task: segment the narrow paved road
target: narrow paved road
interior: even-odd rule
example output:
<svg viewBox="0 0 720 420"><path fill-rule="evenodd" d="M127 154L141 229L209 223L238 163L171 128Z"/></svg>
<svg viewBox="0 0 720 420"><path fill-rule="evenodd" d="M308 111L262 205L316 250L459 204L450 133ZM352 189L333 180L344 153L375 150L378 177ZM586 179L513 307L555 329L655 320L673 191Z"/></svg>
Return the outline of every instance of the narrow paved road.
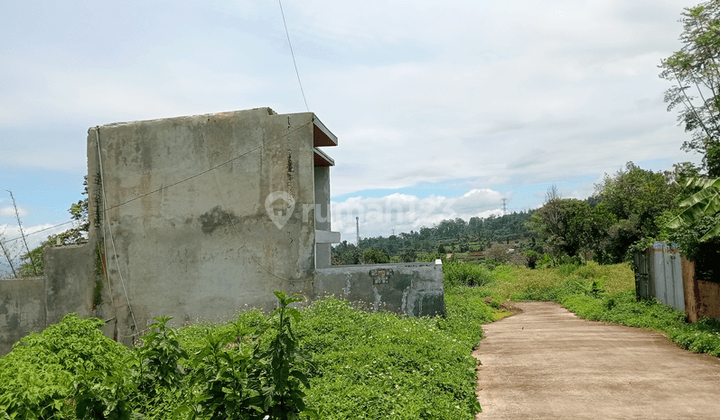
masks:
<svg viewBox="0 0 720 420"><path fill-rule="evenodd" d="M473 354L483 363L479 368L478 397L484 411L475 417L481 420L508 419L720 419L720 359L709 355L694 354L678 347L660 334L640 329L583 320L554 303L529 302L516 304L525 312L483 326L486 336Z"/></svg>

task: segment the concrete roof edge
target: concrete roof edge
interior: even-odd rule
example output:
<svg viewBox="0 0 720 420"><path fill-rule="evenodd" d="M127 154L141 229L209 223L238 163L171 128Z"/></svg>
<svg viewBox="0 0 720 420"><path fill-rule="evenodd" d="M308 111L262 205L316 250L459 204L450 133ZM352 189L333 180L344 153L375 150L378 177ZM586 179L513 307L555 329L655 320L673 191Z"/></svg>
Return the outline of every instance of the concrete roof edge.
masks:
<svg viewBox="0 0 720 420"><path fill-rule="evenodd" d="M266 113L268 116L279 115L269 107L259 107L250 109L229 111L225 111L210 113L179 116L158 118L152 119L117 122L99 125L99 127L112 127L142 123L158 122L163 121L181 119L189 119L206 118L212 116L231 116L244 113L253 112L257 112ZM93 126L88 129L91 130L97 126Z"/></svg>

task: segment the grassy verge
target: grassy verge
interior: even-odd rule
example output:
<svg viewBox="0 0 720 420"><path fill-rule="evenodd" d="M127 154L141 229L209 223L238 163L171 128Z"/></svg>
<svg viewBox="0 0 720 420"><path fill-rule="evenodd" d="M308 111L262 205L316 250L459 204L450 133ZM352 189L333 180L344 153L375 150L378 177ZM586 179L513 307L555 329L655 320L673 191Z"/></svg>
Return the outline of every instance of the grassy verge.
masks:
<svg viewBox="0 0 720 420"><path fill-rule="evenodd" d="M688 350L720 356L720 322L713 319L704 319L695 324L687 324L685 313L653 299L636 302L635 297L633 272L627 264L602 266L592 263L586 266L565 265L558 268L531 270L521 267L498 267L495 271L495 282L483 288L482 293L502 299L510 298L515 301L557 301L583 319L608 322L649 329L666 334L673 341Z"/></svg>

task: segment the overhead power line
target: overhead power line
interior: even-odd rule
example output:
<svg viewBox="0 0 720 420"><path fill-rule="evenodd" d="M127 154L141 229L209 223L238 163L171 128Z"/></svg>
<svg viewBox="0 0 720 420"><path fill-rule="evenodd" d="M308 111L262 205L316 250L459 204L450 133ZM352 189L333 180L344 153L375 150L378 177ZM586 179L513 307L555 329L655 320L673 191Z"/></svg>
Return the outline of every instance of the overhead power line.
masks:
<svg viewBox="0 0 720 420"><path fill-rule="evenodd" d="M279 2L281 13L286 34L291 54L295 71L300 88L304 103L308 112L309 109L304 92L299 73L293 49L291 42L282 5L281 0L278 0Z"/></svg>
<svg viewBox="0 0 720 420"><path fill-rule="evenodd" d="M74 220L70 220L59 224L42 229L31 233L25 233L25 237L29 236L59 227L65 225L69 224L74 222ZM22 239L22 236L20 236L3 242L8 243L16 241Z"/></svg>

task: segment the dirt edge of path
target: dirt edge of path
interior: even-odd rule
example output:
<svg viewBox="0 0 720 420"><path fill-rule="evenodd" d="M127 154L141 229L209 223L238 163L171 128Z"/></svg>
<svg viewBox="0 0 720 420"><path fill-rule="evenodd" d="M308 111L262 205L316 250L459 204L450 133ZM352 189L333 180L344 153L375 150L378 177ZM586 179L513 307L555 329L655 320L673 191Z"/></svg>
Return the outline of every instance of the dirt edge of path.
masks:
<svg viewBox="0 0 720 420"><path fill-rule="evenodd" d="M524 312L516 303L516 302L509 301L501 305L501 309L503 309L509 312L513 312L511 316L516 315L518 315Z"/></svg>

